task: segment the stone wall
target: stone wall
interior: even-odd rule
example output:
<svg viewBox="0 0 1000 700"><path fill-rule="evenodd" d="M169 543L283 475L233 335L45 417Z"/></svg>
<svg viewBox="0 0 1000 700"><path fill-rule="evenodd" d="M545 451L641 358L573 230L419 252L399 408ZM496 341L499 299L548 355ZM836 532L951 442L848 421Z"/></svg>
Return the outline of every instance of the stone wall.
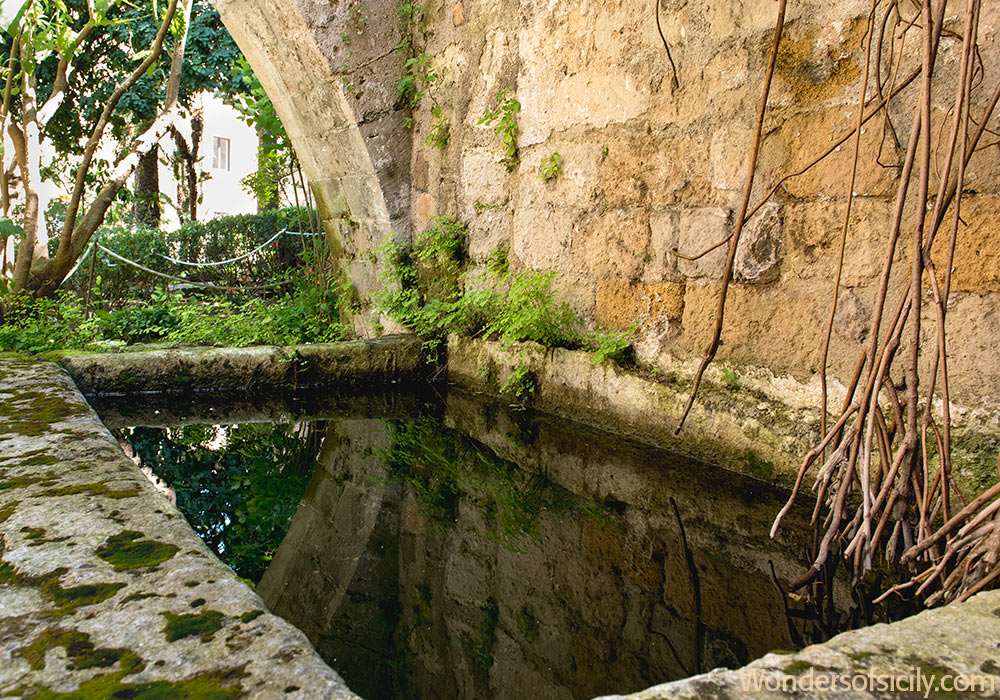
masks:
<svg viewBox="0 0 1000 700"><path fill-rule="evenodd" d="M710 3L703 0L660 0L660 22L678 71L676 86L651 5L612 0L578 2L429 0L410 26L388 0L301 2L303 25L293 41L316 46L339 79L326 84L353 112L382 189L391 226L372 224L360 204L326 217L343 241L349 269L362 299L378 286L378 261L372 250L391 228L401 238L424 229L435 214L453 215L470 226L473 264L498 247L508 247L513 267L558 270L558 291L591 322L616 329L639 325L639 360L669 367L668 356L691 358L701 353L712 331L724 250L691 262L671 254L673 249L692 254L723 238L734 223L776 11L775 2ZM786 182L750 222L736 268L720 359L808 378L818 367L850 171L850 143L808 173ZM754 203L783 175L799 170L854 125L864 58L864 33L870 2L790 2L761 150ZM994 330L1000 285L997 263L998 150L994 146L979 153L969 177L950 313L952 392L959 403L1000 402L1000 334ZM902 159L877 118L867 124L861 146L862 163L832 349L833 372L844 379L851 371L870 318L897 179L897 169L874 164L881 143L881 163L895 165ZM519 164L508 172L499 135L479 120L505 87L519 99ZM440 78L412 111L396 94L395 85L405 72L405 54L393 48L412 40L412 54L426 54ZM936 96L935 119L944 122L960 42L946 31L940 50L943 93ZM1000 8L984 6L980 35L984 65L995 65L998 51L994 31ZM892 112L896 130L906 136L914 83ZM538 178L541 160L556 152L562 157L563 173L550 182ZM447 121L451 134L444 149L424 144L433 121ZM345 157L339 150L319 159L317 167L340 168ZM375 333L378 325L357 324L361 334ZM959 30L957 16L948 18L948 28Z"/></svg>
<svg viewBox="0 0 1000 700"><path fill-rule="evenodd" d="M514 265L559 270L558 289L586 317L611 329L640 325L640 358L654 364L662 353L689 356L702 353L712 331L725 247L695 262L675 257L673 248L691 254L723 239L735 223L777 2L714 3L661 0L661 23L679 73L676 89L651 6L613 0L578 2L428 3L420 45L446 77L431 89L450 117L452 135L444 151L421 145L431 118L429 99L415 115L411 211L418 231L432 214L451 214L470 224L472 257L481 259L495 246L509 246ZM818 167L784 185L751 221L738 256L720 359L764 366L805 376L818 367L850 171L850 143ZM790 2L752 204L783 175L799 169L853 126L864 55L863 35L870 3ZM999 401L1000 337L994 330L1000 280L990 243L998 235L997 151L983 152L968 181L975 192L966 198L950 319L953 391L960 399ZM871 313L896 186L896 170L873 164L883 130L871 121L862 140L862 165L833 345L833 365L841 377L849 376ZM500 88L514 89L520 102L520 166L508 173L502 164L498 134L477 122ZM548 183L538 177L541 160L555 151L562 156L563 174ZM942 42L943 69L951 70L961 44L951 37ZM909 113L901 108L892 115L904 137ZM995 39L982 32L985 56L997 56ZM900 155L886 141L882 162L900 163ZM1000 12L986 7L983 27L994 26ZM952 97L941 94L939 107Z"/></svg>

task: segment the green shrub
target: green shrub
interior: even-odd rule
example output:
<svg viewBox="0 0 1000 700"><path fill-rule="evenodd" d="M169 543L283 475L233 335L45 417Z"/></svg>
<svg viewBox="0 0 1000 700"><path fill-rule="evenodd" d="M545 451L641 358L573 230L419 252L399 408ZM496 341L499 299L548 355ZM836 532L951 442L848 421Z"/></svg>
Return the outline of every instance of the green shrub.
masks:
<svg viewBox="0 0 1000 700"><path fill-rule="evenodd" d="M294 236L281 236L273 245L243 261L222 266L196 267L171 263L166 257L199 263L214 262L240 256L256 248L282 230L309 231L308 212L303 208L285 208L244 215L225 216L205 222L187 222L175 231L167 232L157 229L120 225L102 226L95 235L94 241L125 258L156 271L194 281L244 288L251 292L264 285L286 279L289 271L303 264L303 241ZM149 299L154 289L177 283L121 262L100 251L93 271L97 297L108 310L122 308L127 302ZM93 262L91 249L74 275L64 284L64 288L84 295L89 284Z"/></svg>
<svg viewBox="0 0 1000 700"><path fill-rule="evenodd" d="M99 340L101 335L100 322L96 319L86 319L78 298L71 292L59 291L54 298L34 299L25 294L10 295L0 300L4 305L4 322L0 327L0 351L41 352L58 349L82 349Z"/></svg>
<svg viewBox="0 0 1000 700"><path fill-rule="evenodd" d="M59 349L75 349L155 341L177 344L240 346L263 344L293 344L339 340L345 336L340 322L336 286L329 276L311 276L301 271L292 276L292 291L270 299L251 298L240 301L227 298L187 299L179 292L155 291L148 300L129 303L115 311L97 310L92 318L85 318L82 301L73 293L62 291L53 299L32 299L21 295L8 298L5 323L0 326L0 351L40 352Z"/></svg>

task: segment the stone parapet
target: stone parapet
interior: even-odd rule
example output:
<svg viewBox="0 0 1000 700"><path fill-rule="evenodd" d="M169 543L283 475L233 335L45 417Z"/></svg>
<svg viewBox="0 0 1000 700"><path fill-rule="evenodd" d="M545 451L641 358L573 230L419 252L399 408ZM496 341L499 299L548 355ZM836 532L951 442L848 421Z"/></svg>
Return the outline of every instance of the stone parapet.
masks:
<svg viewBox="0 0 1000 700"><path fill-rule="evenodd" d="M365 385L423 381L429 373L421 355L421 341L414 336L384 336L376 339L282 347L268 346L237 348L185 348L116 353L98 353L71 351L52 353L45 356L65 368L83 394L151 392L183 392L228 389L345 384Z"/></svg>
<svg viewBox="0 0 1000 700"><path fill-rule="evenodd" d="M359 700L323 661L300 631L266 611L261 599L205 546L180 514L125 455L62 369L51 363L6 356L0 359L0 537L0 695L6 697L50 696L73 692L75 697L313 698Z"/></svg>

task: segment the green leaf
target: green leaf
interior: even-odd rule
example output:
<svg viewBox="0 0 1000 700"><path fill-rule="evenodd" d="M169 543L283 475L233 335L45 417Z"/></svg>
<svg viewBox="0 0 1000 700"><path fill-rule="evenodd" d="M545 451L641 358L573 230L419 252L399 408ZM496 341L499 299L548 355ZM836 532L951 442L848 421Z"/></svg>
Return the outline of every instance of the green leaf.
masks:
<svg viewBox="0 0 1000 700"><path fill-rule="evenodd" d="M4 217L0 217L0 238L5 239L10 236L21 237L24 232L22 227L16 225L11 219Z"/></svg>

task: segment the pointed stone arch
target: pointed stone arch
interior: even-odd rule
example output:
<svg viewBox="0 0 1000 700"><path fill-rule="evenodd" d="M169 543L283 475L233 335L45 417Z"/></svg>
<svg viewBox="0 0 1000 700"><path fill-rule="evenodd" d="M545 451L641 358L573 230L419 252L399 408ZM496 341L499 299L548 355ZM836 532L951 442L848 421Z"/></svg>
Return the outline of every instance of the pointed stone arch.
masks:
<svg viewBox="0 0 1000 700"><path fill-rule="evenodd" d="M299 5L285 0L213 0L223 22L259 78L287 132L316 198L317 207L339 275L353 283L360 298L366 298L378 283L377 268L368 253L392 232L395 222L399 229L400 213L396 213L397 221L392 222L380 180L354 111L343 90L343 81L321 49ZM364 324L355 322L355 330L366 336Z"/></svg>

